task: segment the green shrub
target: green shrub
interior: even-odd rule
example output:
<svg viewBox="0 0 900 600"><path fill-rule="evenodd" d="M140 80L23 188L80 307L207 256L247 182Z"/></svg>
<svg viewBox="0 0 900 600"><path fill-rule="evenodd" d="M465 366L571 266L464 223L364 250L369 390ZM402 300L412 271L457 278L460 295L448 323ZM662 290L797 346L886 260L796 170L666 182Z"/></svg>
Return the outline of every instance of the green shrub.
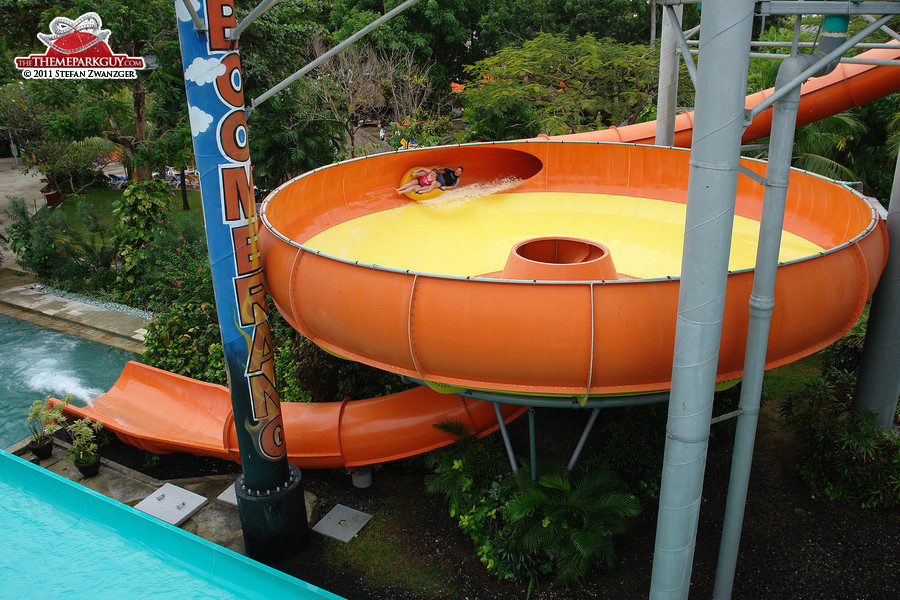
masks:
<svg viewBox="0 0 900 600"><path fill-rule="evenodd" d="M215 307L209 303L186 302L175 304L165 312L157 314L149 323L145 334L143 359L146 364L189 377L226 386L227 380L223 351Z"/></svg>
<svg viewBox="0 0 900 600"><path fill-rule="evenodd" d="M801 444L801 455L797 469L802 479L811 489L813 494L866 508L879 506L888 507L900 506L900 439L892 432L881 432L874 423L875 416L870 413L860 414L850 411L857 377L857 371L867 324L866 312L854 328L822 353L823 365L821 376L803 381L804 391L787 396L781 408L781 414L796 434Z"/></svg>
<svg viewBox="0 0 900 600"><path fill-rule="evenodd" d="M540 476L535 482L527 478L526 483L505 506L504 514L512 547L523 553L542 554L553 562L557 581L564 583L580 580L593 563L602 562L611 570L615 564L616 554L611 535L625 532L627 519L639 514L640 508L636 499L612 472L604 470L580 470L574 473L566 469Z"/></svg>
<svg viewBox="0 0 900 600"><path fill-rule="evenodd" d="M205 234L200 225L185 222L161 228L145 250L144 274L129 285L119 289L120 297L128 303L153 311L162 310L176 302L190 301L204 303L214 303L215 299Z"/></svg>
<svg viewBox="0 0 900 600"><path fill-rule="evenodd" d="M303 337L293 349L295 359L294 374L301 387L309 391L312 401L319 402L342 401L346 398L360 399L380 396L398 392L413 386L404 384L398 376L357 362L344 359L329 353Z"/></svg>
<svg viewBox="0 0 900 600"><path fill-rule="evenodd" d="M426 465L435 472L425 479L428 491L442 493L448 501L450 514L461 528L474 541L476 553L489 571L500 578L528 584L529 594L542 575L555 572L557 581L566 583L580 579L595 562L602 561L611 568L616 559L611 535L624 531L627 517L638 515L639 504L615 474L605 469L582 468L573 473L557 467L535 481L530 480L530 467L526 464L515 474L504 475L504 454L493 436L478 442L461 424L444 423L437 426L460 439L456 445L426 455Z"/></svg>
<svg viewBox="0 0 900 600"><path fill-rule="evenodd" d="M643 497L655 498L659 495L662 464L665 442L665 430L667 418L666 404L653 404L649 405L626 407L615 410L599 436L602 440L599 455L602 459L603 464L621 476L631 489L638 490Z"/></svg>
<svg viewBox="0 0 900 600"><path fill-rule="evenodd" d="M825 365L845 371L856 371L858 368L864 342L868 319L868 309L866 309L851 330L823 351L823 361Z"/></svg>
<svg viewBox="0 0 900 600"><path fill-rule="evenodd" d="M117 218L113 230L113 244L116 248L121 262L117 277L120 288L133 287L150 268L149 253L148 247L159 235L165 224L164 217L172 203L173 193L165 182L158 180L137 181L130 184L119 199L113 202L113 215Z"/></svg>
<svg viewBox="0 0 900 600"><path fill-rule="evenodd" d="M53 435L58 430L62 427L65 422L63 414L64 403L48 404L49 397L42 400L35 400L28 409L26 420L28 425L32 433L32 441L37 444L42 444L48 441ZM67 403L70 400L71 396L67 396L65 400Z"/></svg>
<svg viewBox="0 0 900 600"><path fill-rule="evenodd" d="M71 460L76 464L85 465L91 463L96 459L98 446L97 438L104 425L99 421L95 421L87 417L65 424L65 428L71 440L71 444L68 453Z"/></svg>
<svg viewBox="0 0 900 600"><path fill-rule="evenodd" d="M31 214L21 199L15 197L6 211L12 222L7 228L7 237L10 248L16 255L19 266L42 278L54 278L66 275L69 263L68 256L70 252L65 239L61 236L61 232L66 226L61 216L46 208Z"/></svg>
<svg viewBox="0 0 900 600"><path fill-rule="evenodd" d="M312 397L308 390L303 386L298 376L296 357L300 347L307 342L300 333L293 329L277 311L273 309L269 317L269 322L275 349L275 369L280 400L284 402L307 402L312 401Z"/></svg>
<svg viewBox="0 0 900 600"><path fill-rule="evenodd" d="M832 367L827 367L821 377L804 382L806 391L788 397L781 408L782 415L795 432L802 445L798 473L815 495L822 495L830 499L867 508L879 506L888 507L900 506L900 439L891 432L882 432L874 424L874 414L859 414L849 411L856 378L855 373Z"/></svg>

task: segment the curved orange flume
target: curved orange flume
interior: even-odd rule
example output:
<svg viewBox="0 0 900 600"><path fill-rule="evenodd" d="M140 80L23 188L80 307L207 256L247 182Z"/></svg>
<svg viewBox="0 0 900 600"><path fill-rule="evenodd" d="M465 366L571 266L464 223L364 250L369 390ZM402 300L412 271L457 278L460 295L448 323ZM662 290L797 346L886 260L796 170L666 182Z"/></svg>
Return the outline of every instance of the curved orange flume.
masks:
<svg viewBox="0 0 900 600"><path fill-rule="evenodd" d="M409 391L366 400L325 403L282 403L282 415L285 425L285 442L289 461L304 468L353 468L402 459L453 443L458 440L432 425L450 420L462 423L478 436L486 435L499 427L491 403L440 394L423 386ZM228 388L192 379L134 362L128 362L115 385L85 408L67 404L65 411L68 417L96 419L125 442L153 453L181 452L240 461ZM504 404L501 411L508 422L528 409Z"/></svg>
<svg viewBox="0 0 900 600"><path fill-rule="evenodd" d="M834 71L824 76L810 79L801 86L801 102L797 116L797 125L805 125L849 109L860 106L900 90L900 68L857 64L840 64ZM645 144L655 143L656 122L652 121L621 127L612 127L599 131L555 136L551 139L619 142ZM769 108L754 118L753 122L745 130L741 141L746 143L768 136L771 126L773 110ZM693 111L679 114L675 119L674 147L690 147L692 138ZM900 59L900 42L896 48L870 50L858 55L862 59L895 60ZM748 96L744 107L751 109L774 93L774 89L770 88Z"/></svg>
<svg viewBox="0 0 900 600"><path fill-rule="evenodd" d="M334 353L376 367L442 385L517 393L573 395L618 394L664 390L670 387L690 153L686 150L587 142L529 141L470 145L399 152L327 167L297 178L275 191L264 206L261 246L268 288L279 310L305 336ZM855 323L887 260L884 224L862 195L813 174L794 171L791 180L767 362L768 369L812 353L836 340ZM749 177L740 177L718 375L720 382L741 376L758 224L764 188ZM446 163L465 165L464 184L473 190L507 178L520 183L507 193L453 199L451 191L440 198L455 206L427 206L390 193L397 174L414 164ZM506 257L526 239L545 240L549 237L559 244L574 237L570 258L534 259L531 272ZM563 274L573 264L604 256L607 247L619 276L576 281ZM744 160L744 167L763 176L766 163Z"/></svg>

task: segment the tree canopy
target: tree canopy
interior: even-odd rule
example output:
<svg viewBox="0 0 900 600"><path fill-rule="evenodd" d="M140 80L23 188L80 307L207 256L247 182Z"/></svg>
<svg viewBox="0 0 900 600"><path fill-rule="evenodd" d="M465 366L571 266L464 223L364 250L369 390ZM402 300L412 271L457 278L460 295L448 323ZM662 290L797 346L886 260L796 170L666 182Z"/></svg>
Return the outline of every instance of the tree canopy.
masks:
<svg viewBox="0 0 900 600"><path fill-rule="evenodd" d="M588 35L572 39L560 34L540 34L519 47L508 47L468 68L469 85L463 93L466 120L471 124L475 139L511 139L545 133L552 135L600 129L634 123L653 116L657 80L657 51L652 47L618 43Z"/></svg>

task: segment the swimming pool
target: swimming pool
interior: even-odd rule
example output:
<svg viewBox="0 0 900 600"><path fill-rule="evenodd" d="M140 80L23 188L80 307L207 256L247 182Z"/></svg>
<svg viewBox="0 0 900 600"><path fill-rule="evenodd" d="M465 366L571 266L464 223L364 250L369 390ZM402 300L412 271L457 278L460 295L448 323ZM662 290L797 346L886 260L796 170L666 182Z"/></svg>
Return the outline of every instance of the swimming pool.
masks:
<svg viewBox="0 0 900 600"><path fill-rule="evenodd" d="M126 362L138 358L135 354L39 326L0 314L0 448L5 448L27 437L30 433L25 422L27 407L34 401L51 395L61 399L70 393L76 402L83 405L107 390L114 384Z"/></svg>
<svg viewBox="0 0 900 600"><path fill-rule="evenodd" d="M338 596L280 572L146 515L5 452L0 451L0 576L3 597L14 598L50 597L97 600L126 598L130 600L183 598L198 599L261 599L284 598L341 600Z"/></svg>

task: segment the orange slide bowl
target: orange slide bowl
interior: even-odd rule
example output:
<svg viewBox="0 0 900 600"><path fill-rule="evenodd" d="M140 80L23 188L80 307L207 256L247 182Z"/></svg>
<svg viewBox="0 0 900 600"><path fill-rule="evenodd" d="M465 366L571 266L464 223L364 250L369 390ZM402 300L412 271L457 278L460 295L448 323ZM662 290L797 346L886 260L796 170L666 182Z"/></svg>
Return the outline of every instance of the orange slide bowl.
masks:
<svg viewBox="0 0 900 600"><path fill-rule="evenodd" d="M268 288L280 312L306 337L339 356L443 386L528 394L581 396L646 392L670 388L690 152L656 147L588 142L531 140L400 151L332 165L302 175L275 190L262 206L261 249ZM767 358L767 369L801 358L832 343L855 323L887 260L885 225L863 196L844 186L806 172L792 171ZM718 372L720 382L741 376L763 186L747 176L740 176ZM394 192L399 175L418 164L464 165L461 187L442 196L437 204L414 203ZM743 166L764 177L766 164L745 159ZM524 257L514 249L531 240L541 244ZM608 256L612 260L596 272L583 265Z"/></svg>

